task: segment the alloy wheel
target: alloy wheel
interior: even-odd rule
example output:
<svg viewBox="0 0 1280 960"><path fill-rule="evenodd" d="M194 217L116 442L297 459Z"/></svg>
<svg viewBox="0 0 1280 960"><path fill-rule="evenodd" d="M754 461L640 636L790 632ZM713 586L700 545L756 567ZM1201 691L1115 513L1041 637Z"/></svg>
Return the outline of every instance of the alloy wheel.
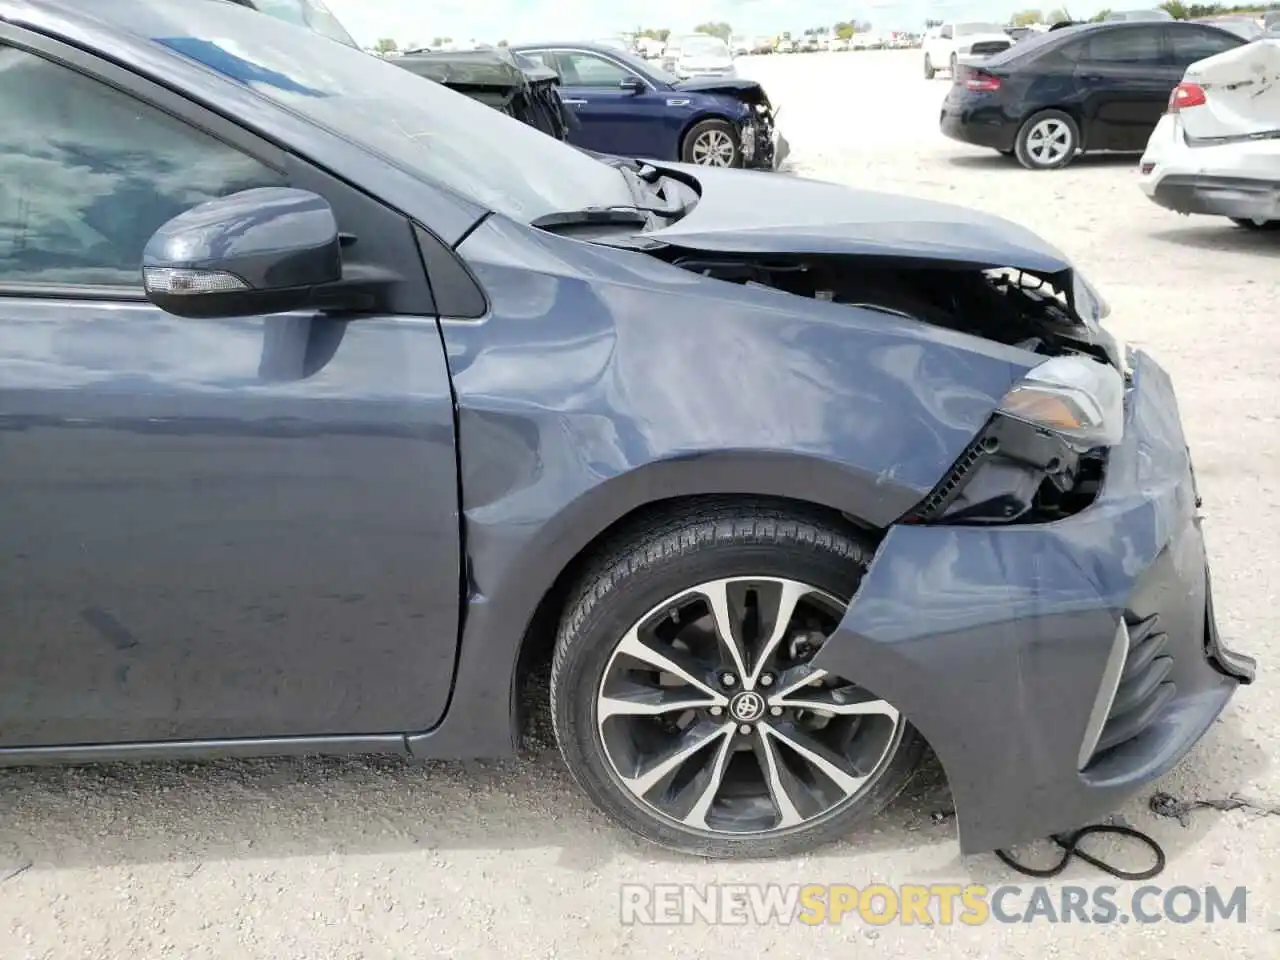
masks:
<svg viewBox="0 0 1280 960"><path fill-rule="evenodd" d="M736 154L736 146L731 136L723 130L712 129L702 132L694 141L691 152L695 164L722 167L728 167L733 164Z"/></svg>
<svg viewBox="0 0 1280 960"><path fill-rule="evenodd" d="M719 837L768 834L797 828L855 802L871 787L901 741L906 722L893 707L856 684L812 666L810 660L841 620L846 605L827 593L797 581L772 577L737 577L698 584L663 602L632 626L610 654L596 695L596 722L607 763L632 799L651 813L702 834Z"/></svg>
<svg viewBox="0 0 1280 960"><path fill-rule="evenodd" d="M1050 166L1058 163L1074 149L1072 132L1064 122L1055 118L1047 118L1035 123L1028 134L1026 142L1026 152L1038 166Z"/></svg>

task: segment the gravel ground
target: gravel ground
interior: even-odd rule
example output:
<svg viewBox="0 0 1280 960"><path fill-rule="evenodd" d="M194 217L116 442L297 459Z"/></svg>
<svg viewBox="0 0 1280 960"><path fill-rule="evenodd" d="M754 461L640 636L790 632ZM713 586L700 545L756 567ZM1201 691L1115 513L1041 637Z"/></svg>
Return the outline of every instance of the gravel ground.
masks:
<svg viewBox="0 0 1280 960"><path fill-rule="evenodd" d="M872 956L1199 958L1280 957L1279 820L1265 811L1280 802L1280 780L1268 759L1276 753L1277 718L1264 673L1262 683L1244 691L1197 751L1158 788L1180 799L1221 801L1238 794L1250 805L1232 812L1201 808L1183 824L1148 813L1146 794L1121 814L1165 844L1171 863L1160 884L1251 888L1247 923L1107 926L869 927L856 921L830 927L640 927L619 923L619 884L631 882L1028 883L989 857L959 858L944 783L932 770L870 830L810 859L750 865L706 864L664 855L607 826L571 786L539 717L526 756L508 763L411 765L384 761L298 761L0 772L0 926L3 958L296 958L645 957ZM1136 188L1134 159L1087 159L1057 173L1029 173L995 155L946 141L935 127L948 80L924 81L915 51L760 58L743 64L782 105L796 173L956 202L998 213L1041 232L1077 261L1113 303L1115 331L1150 350L1175 374L1201 480L1222 625L1229 642L1257 656L1280 626L1277 601L1278 389L1269 357L1280 347L1279 237L1250 236L1223 221L1181 219L1150 204ZM1108 881L1079 864L1061 882L1091 885ZM1139 854L1117 850L1115 860L1137 868Z"/></svg>

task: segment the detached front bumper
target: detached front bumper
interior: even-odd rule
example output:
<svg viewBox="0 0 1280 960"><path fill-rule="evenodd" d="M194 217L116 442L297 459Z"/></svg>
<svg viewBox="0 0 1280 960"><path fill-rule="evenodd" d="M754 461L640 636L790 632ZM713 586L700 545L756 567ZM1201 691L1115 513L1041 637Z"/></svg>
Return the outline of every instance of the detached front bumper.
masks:
<svg viewBox="0 0 1280 960"><path fill-rule="evenodd" d="M1171 384L1163 369L1142 353L1134 353L1124 441L1111 452L1102 491L1091 507L1068 519L1044 525L979 526L896 526L885 537L840 627L821 650L813 664L859 683L894 704L926 737L942 762L954 797L963 853L983 852L1063 832L1103 817L1176 764L1206 732L1240 684L1253 682L1255 661L1224 648L1215 623L1195 482Z"/></svg>

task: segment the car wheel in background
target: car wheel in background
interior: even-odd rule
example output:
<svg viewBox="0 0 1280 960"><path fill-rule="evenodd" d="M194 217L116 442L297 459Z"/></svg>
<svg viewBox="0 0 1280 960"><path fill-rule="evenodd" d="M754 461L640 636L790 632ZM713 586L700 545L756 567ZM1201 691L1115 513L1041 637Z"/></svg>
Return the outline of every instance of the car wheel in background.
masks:
<svg viewBox="0 0 1280 960"><path fill-rule="evenodd" d="M739 167L742 163L737 131L732 124L724 120L708 119L695 124L686 134L682 143L681 156L682 162L719 167Z"/></svg>
<svg viewBox="0 0 1280 960"><path fill-rule="evenodd" d="M1019 162L1028 169L1037 170L1057 169L1066 166L1073 159L1079 148L1080 138L1078 126L1070 115L1058 110L1045 110L1030 117L1022 126L1016 138L1014 152Z"/></svg>
<svg viewBox="0 0 1280 960"><path fill-rule="evenodd" d="M1243 218L1231 218L1232 222L1238 226L1246 229L1258 231L1265 231L1280 230L1280 220L1262 220Z"/></svg>
<svg viewBox="0 0 1280 960"><path fill-rule="evenodd" d="M952 52L949 62L949 70L953 78L955 77L958 65L958 59L956 54Z"/></svg>
<svg viewBox="0 0 1280 960"><path fill-rule="evenodd" d="M936 72L929 55L925 53L924 62L924 76L926 80L930 80L934 79Z"/></svg>
<svg viewBox="0 0 1280 960"><path fill-rule="evenodd" d="M839 678L811 666L812 657L838 625L875 548L843 524L823 514L758 502L725 501L685 508L627 532L582 575L560 626L551 676L551 712L558 742L572 776L611 818L650 842L703 857L766 857L796 854L846 835L854 824L878 813L902 791L919 765L924 743L904 717L851 678Z"/></svg>

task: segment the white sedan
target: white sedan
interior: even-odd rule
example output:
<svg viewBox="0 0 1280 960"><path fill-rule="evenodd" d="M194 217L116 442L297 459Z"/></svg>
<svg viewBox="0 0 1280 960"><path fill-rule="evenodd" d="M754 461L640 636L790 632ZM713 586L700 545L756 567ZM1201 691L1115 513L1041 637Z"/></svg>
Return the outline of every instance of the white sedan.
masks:
<svg viewBox="0 0 1280 960"><path fill-rule="evenodd" d="M1153 202L1182 214L1225 216L1244 228L1280 230L1280 39L1263 39L1224 52L1191 65L1171 95L1168 109L1153 132L1141 161L1141 188Z"/></svg>

